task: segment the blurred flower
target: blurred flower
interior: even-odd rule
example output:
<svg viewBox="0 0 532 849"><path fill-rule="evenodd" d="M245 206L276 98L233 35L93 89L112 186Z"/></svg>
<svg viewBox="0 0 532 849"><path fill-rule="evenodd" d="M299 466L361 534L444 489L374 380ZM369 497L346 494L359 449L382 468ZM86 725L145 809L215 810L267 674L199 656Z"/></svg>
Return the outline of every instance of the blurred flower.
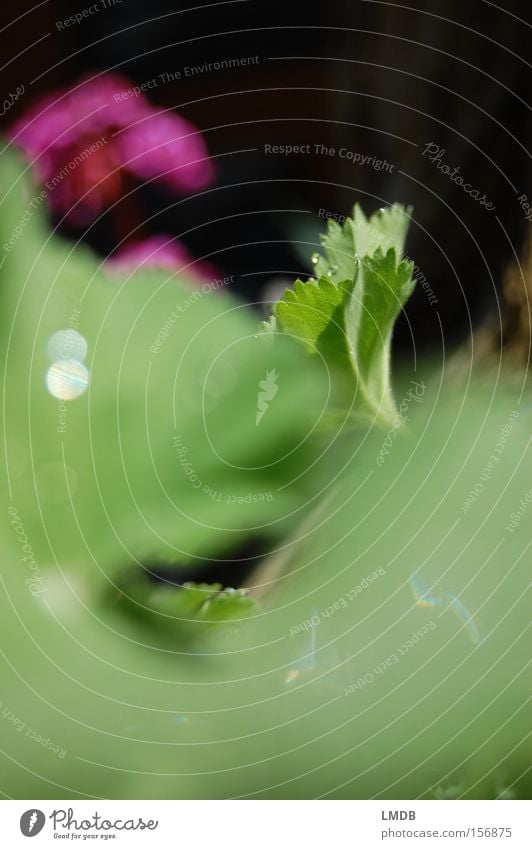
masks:
<svg viewBox="0 0 532 849"><path fill-rule="evenodd" d="M218 272L216 268L208 263L200 262L194 260L183 245L171 236L163 234L158 234L143 240L128 244L116 252L105 262L105 266L111 271L120 273L133 271L143 266L159 267L174 272L179 272L200 282L213 281Z"/></svg>
<svg viewBox="0 0 532 849"><path fill-rule="evenodd" d="M74 224L85 224L95 218L104 208L118 199L133 187L132 178L143 180L154 179L179 192L195 191L208 185L213 177L214 169L199 131L185 119L173 113L159 114L141 94L134 96L128 79L114 74L106 74L85 79L76 86L44 97L11 127L10 136L12 142L21 147L32 162L41 181L46 185L50 206Z"/></svg>

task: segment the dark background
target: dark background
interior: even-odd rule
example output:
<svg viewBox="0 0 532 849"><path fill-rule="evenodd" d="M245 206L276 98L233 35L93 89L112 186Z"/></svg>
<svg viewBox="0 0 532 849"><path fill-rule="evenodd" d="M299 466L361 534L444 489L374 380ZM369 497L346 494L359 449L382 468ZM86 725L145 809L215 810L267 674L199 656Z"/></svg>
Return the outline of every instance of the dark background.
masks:
<svg viewBox="0 0 532 849"><path fill-rule="evenodd" d="M81 75L113 68L137 83L190 66L225 59L258 55L258 65L224 71L213 71L158 87L148 94L153 103L179 111L202 129L211 153L219 159L215 189L176 205L175 198L158 189L140 190L146 217L154 216L142 232L173 232L187 243L196 257L207 255L226 274L235 274L239 295L252 301L261 300L266 282L276 277L308 273L312 245L294 246L294 241L313 242L323 225L317 216L320 208L346 214L358 200L368 212L394 200L415 205L408 249L439 301L431 305L420 286L407 309L417 347L441 346L442 330L446 344L469 338L471 325L497 314L497 294L507 262L522 248L527 225L517 197L523 193L532 196L529 142L531 135L531 67L529 63L532 14L526 0L507 0L503 8L485 0L392 3L363 0L294 3L250 1L213 3L123 0L62 31L55 24L91 5L90 1L10 5L2 10L3 97L23 82L27 92L6 118L10 123L35 97L75 82ZM392 174L321 156L265 156L264 144L316 143L348 148L393 163ZM495 204L496 212L488 212L420 154L429 141L446 149L444 159ZM93 230L89 241L104 254L112 248L108 230L103 224ZM395 341L405 352L412 347L410 326L403 317Z"/></svg>

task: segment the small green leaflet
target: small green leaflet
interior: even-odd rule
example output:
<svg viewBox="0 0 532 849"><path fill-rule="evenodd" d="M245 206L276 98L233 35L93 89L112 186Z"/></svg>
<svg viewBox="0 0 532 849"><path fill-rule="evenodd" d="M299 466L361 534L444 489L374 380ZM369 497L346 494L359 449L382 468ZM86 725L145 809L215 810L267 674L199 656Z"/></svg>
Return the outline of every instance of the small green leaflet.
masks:
<svg viewBox="0 0 532 849"><path fill-rule="evenodd" d="M275 306L273 319L264 325L264 330L287 333L301 340L310 352L322 358L330 371L333 385L333 403L356 421L376 420L389 427L397 415L390 383L390 353L393 325L414 288L413 262L401 259L412 209L396 205L378 211L368 219L359 206L355 206L352 218L348 218L342 226L333 221L329 221L327 234L322 238L324 256L315 255L316 278L305 282L298 280Z"/></svg>
<svg viewBox="0 0 532 849"><path fill-rule="evenodd" d="M333 220L328 221L328 232L321 238L326 257L320 257L317 253L314 258L317 277L330 276L336 283L355 278L357 269L357 259L374 255L379 248L385 255L390 248L394 249L398 258L403 255L412 207L405 208L398 204L379 210L367 219L358 203L353 209L353 218L347 218L342 226Z"/></svg>
<svg viewBox="0 0 532 849"><path fill-rule="evenodd" d="M110 599L113 606L143 622L145 626L162 634L174 641L186 641L206 638L207 630L225 624L234 630L247 617L252 613L256 606L255 600L242 589L223 588L219 583L210 584L187 582L178 587L171 583L151 583L144 572L140 571L135 574L125 575L122 584L119 583L119 593Z"/></svg>

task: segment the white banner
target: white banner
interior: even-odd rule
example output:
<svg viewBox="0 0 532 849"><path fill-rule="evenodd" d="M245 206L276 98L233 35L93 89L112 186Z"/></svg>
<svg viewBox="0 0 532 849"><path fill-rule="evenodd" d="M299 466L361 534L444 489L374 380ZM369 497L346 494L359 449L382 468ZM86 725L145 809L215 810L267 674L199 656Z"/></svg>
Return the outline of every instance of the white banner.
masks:
<svg viewBox="0 0 532 849"><path fill-rule="evenodd" d="M519 801L228 801L39 801L0 801L1 846L9 848L32 845L36 848L63 845L66 840L82 845L133 847L196 847L208 849L264 849L302 846L306 849L391 846L416 847L469 846L477 848L502 846L514 849L527 849L531 846L530 827L531 803ZM36 844L28 844L33 837Z"/></svg>

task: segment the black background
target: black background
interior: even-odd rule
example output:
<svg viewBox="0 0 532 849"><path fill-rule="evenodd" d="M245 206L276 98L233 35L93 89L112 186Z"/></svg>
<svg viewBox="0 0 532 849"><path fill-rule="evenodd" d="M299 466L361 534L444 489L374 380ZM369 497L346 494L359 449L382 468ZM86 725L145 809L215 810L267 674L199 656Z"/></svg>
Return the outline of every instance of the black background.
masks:
<svg viewBox="0 0 532 849"><path fill-rule="evenodd" d="M56 24L91 3L49 2L4 7L2 41L4 97L23 82L27 92L5 120L12 121L35 97L75 82L81 75L114 69L139 84L163 73L234 57L259 56L257 65L223 71L212 71L155 88L149 95L153 103L178 111L202 128L211 153L219 159L215 190L175 206L174 198L156 189L140 190L147 222L143 234L160 231L178 234L198 257L208 254L222 271L235 274L240 296L259 301L265 281L275 276L309 272L303 256L313 248L294 249L294 233L304 241L319 230L318 209L347 213L357 200L368 212L394 200L415 205L408 250L439 300L436 308L419 287L397 332L396 344L405 351L412 349L412 331L417 346L442 345L470 338L470 326L498 313L497 296L505 266L525 240L527 224L517 199L521 193L532 194L529 145L531 70L527 59L532 32L528 2L514 0L501 7L485 0L392 3L363 0L330 3L246 2L210 3L124 0L63 30ZM306 143L348 148L393 163L392 174L321 156L265 156L264 144ZM446 149L445 160L495 204L496 212L489 212L420 155L431 140ZM104 221L92 231L90 242L104 254L113 247ZM306 210L305 215L277 210Z"/></svg>

